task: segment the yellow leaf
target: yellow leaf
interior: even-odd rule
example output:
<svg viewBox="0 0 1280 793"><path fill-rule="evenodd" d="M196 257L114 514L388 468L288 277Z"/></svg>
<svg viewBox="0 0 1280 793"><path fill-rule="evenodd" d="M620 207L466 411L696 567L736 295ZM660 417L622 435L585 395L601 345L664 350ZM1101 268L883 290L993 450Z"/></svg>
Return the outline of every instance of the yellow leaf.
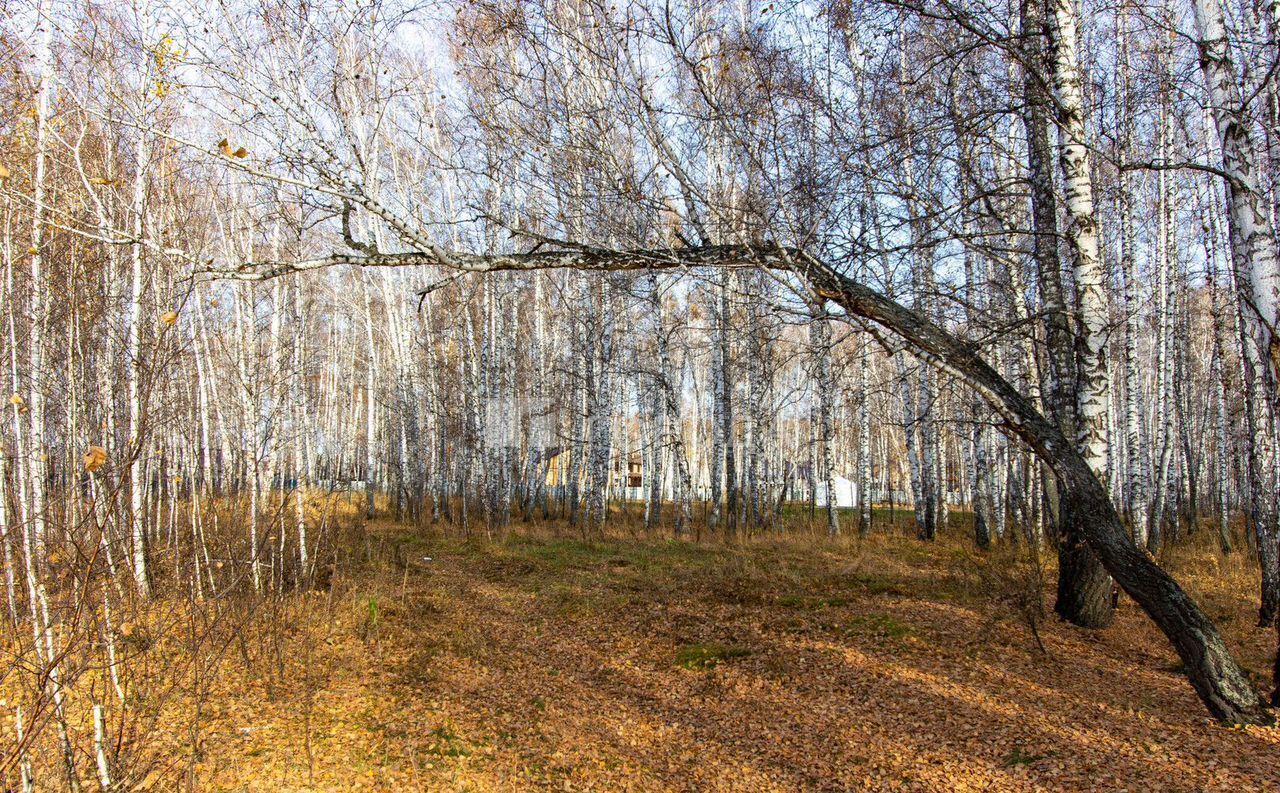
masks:
<svg viewBox="0 0 1280 793"><path fill-rule="evenodd" d="M101 446L90 446L84 456L84 466L87 471L93 472L101 468L107 460L107 453Z"/></svg>
<svg viewBox="0 0 1280 793"><path fill-rule="evenodd" d="M158 784L161 779L164 779L164 774L161 774L161 769L157 769L146 775L146 777L138 787L141 790L149 790L155 787L157 782Z"/></svg>
<svg viewBox="0 0 1280 793"><path fill-rule="evenodd" d="M98 186L110 186L115 184L116 180L103 177L93 177L88 180L90 184Z"/></svg>
<svg viewBox="0 0 1280 793"><path fill-rule="evenodd" d="M168 326L176 325L179 316L176 311L170 310L161 315L161 322Z"/></svg>
<svg viewBox="0 0 1280 793"><path fill-rule="evenodd" d="M233 155L233 151L227 138L223 138L218 142L217 147L224 155L229 157Z"/></svg>
<svg viewBox="0 0 1280 793"><path fill-rule="evenodd" d="M25 401L21 395L15 393L11 396L9 401L11 405L18 406L24 405Z"/></svg>
<svg viewBox="0 0 1280 793"><path fill-rule="evenodd" d="M248 153L247 149L243 147L239 147L234 151L232 155L236 158L242 159L247 157Z"/></svg>
<svg viewBox="0 0 1280 793"><path fill-rule="evenodd" d="M2 163L0 163L0 179L7 179L11 174L10 170Z"/></svg>

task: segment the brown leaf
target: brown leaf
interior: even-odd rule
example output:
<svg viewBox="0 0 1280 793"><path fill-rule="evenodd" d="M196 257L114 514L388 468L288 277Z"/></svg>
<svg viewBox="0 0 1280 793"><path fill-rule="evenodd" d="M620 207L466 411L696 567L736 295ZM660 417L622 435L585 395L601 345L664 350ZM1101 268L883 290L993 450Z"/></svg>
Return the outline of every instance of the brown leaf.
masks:
<svg viewBox="0 0 1280 793"><path fill-rule="evenodd" d="M84 456L84 468L91 473L98 470L104 465L107 460L107 453L101 446L90 446Z"/></svg>

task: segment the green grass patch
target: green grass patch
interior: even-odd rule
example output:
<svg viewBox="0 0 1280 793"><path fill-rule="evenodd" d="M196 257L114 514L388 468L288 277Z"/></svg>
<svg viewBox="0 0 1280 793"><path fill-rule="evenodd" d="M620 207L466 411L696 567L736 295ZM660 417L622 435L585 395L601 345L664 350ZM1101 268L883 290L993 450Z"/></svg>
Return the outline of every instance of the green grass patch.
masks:
<svg viewBox="0 0 1280 793"><path fill-rule="evenodd" d="M513 535L493 551L509 564L531 572L558 574L574 572L612 576L630 576L638 574L704 568L725 554L723 549L681 541L633 541L614 539L587 541L579 539L559 538L553 539ZM532 564L531 570L524 564Z"/></svg>
<svg viewBox="0 0 1280 793"><path fill-rule="evenodd" d="M460 736L455 733L451 727L442 724L433 729L430 734L433 740L428 748L429 752L438 756L455 758L468 756L472 753Z"/></svg>
<svg viewBox="0 0 1280 793"><path fill-rule="evenodd" d="M886 614L869 614L856 617L851 620L848 630L855 633L869 634L879 637L898 639L904 638L914 633L914 629L910 626L902 623L890 615Z"/></svg>
<svg viewBox="0 0 1280 793"><path fill-rule="evenodd" d="M677 666L696 671L708 670L730 659L744 657L750 655L750 651L743 647L712 642L689 644L682 647L676 653L675 662Z"/></svg>
<svg viewBox="0 0 1280 793"><path fill-rule="evenodd" d="M848 598L838 597L825 597L789 594L780 596L777 601L779 606L800 610L814 610L826 608L842 607L849 603Z"/></svg>

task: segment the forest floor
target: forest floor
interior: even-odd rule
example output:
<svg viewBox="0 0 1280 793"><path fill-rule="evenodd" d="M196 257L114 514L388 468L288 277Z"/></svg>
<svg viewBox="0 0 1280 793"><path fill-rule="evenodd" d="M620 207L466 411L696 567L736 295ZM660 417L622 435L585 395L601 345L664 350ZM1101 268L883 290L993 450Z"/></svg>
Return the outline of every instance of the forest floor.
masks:
<svg viewBox="0 0 1280 793"><path fill-rule="evenodd" d="M366 528L362 563L348 565L327 590L291 602L274 668L240 665L230 653L208 696L201 732L200 789L257 791L772 790L1274 790L1280 787L1280 729L1228 729L1210 721L1181 672L1174 652L1131 601L1123 600L1114 626L1098 633L1076 629L1051 617L1051 573L1015 549L980 555L962 535L922 544L900 531L835 541L810 535L698 544L622 536L588 543L546 526L491 542L468 542L377 520ZM1263 691L1275 634L1256 629L1248 562L1190 544L1165 561L1217 621Z"/></svg>

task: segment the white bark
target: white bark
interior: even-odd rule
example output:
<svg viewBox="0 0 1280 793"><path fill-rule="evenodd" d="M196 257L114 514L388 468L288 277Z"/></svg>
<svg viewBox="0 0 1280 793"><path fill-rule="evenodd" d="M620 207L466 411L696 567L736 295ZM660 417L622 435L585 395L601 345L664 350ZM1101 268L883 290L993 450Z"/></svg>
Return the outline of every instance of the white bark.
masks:
<svg viewBox="0 0 1280 793"><path fill-rule="evenodd" d="M1080 451L1102 481L1106 481L1108 454L1106 420L1109 404L1106 343L1108 332L1108 316L1105 272L1099 255L1088 138L1085 121L1085 105L1077 45L1078 33L1078 12L1075 0L1050 0L1049 30L1052 78L1058 102L1058 119L1061 137L1059 156L1065 187L1065 205L1068 221L1066 233L1079 305L1078 351L1080 384L1077 392L1078 440Z"/></svg>
<svg viewBox="0 0 1280 793"><path fill-rule="evenodd" d="M1276 460L1275 401L1280 352L1277 322L1280 317L1280 268L1276 242L1259 187L1256 152L1247 120L1242 115L1242 100L1219 0L1194 0L1194 8L1201 68L1208 87L1221 152L1223 173L1227 189L1231 251L1241 316L1241 333L1246 375L1252 491L1252 515L1258 537L1263 586L1261 622L1274 622L1280 595L1280 528L1276 505L1275 478L1280 472Z"/></svg>

